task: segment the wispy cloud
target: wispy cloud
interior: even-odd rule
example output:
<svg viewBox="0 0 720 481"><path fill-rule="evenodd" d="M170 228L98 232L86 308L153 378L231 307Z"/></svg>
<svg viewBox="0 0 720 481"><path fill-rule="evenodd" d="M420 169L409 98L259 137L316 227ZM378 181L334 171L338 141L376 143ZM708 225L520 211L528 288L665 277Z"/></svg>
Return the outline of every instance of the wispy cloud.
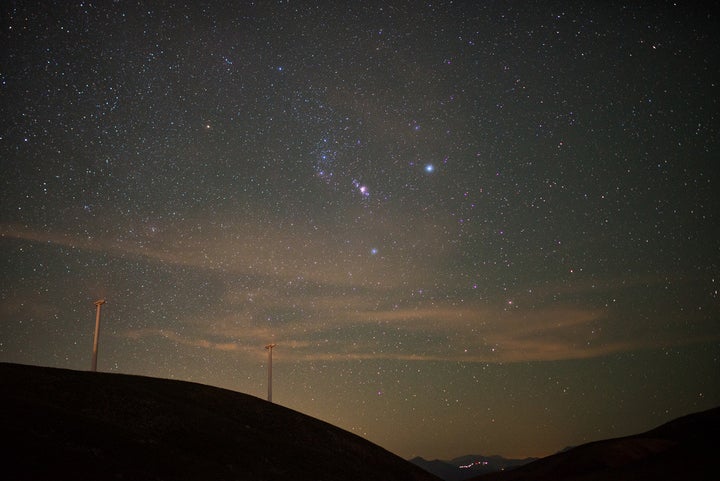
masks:
<svg viewBox="0 0 720 481"><path fill-rule="evenodd" d="M392 288L403 284L409 278L431 280L433 263L426 261L417 265L398 255L394 256L382 251L375 260L370 254L371 246L368 240L340 229L332 231L331 226L299 225L283 229L253 225L226 227L222 223L206 221L181 221L159 230L129 238L103 234L82 236L61 231L32 229L19 224L0 224L0 236L80 250L103 252L123 258L135 258L150 261L251 276L259 276L279 282L311 282L344 286L368 286ZM418 243L432 247L431 226L411 226ZM369 229L366 237L374 237ZM379 230L376 224L372 229Z"/></svg>
<svg viewBox="0 0 720 481"><path fill-rule="evenodd" d="M704 341L708 339L690 338L681 339L638 337L626 339L611 339L603 335L602 327L605 321L603 312L572 307L559 307L526 311L507 311L499 307L457 308L447 306L433 309L355 313L345 318L325 319L320 325L300 320L276 326L238 325L229 319L217 323L210 329L200 329L183 335L165 330L127 333L136 336L160 336L170 341L203 348L237 352L255 358L262 355L261 345L270 340L279 343L278 362L371 360L430 361L477 363L504 363L567 360L600 357L615 353ZM338 335L344 331L350 331L352 335Z"/></svg>
<svg viewBox="0 0 720 481"><path fill-rule="evenodd" d="M626 286L633 281L624 279L574 283L573 292L563 291L563 286L543 286L548 292L518 293L513 304L456 299L444 301L413 294L431 278L426 268L408 270L401 265L408 260L387 258L378 263L361 247L336 248L339 234L327 238L304 226L295 237L254 228L239 231L207 226L194 230L180 226L158 238L130 242L102 237L81 237L5 224L0 226L0 236L91 251L102 251L125 258L140 258L152 262L179 265L222 274L222 286L217 301L210 303L205 314L179 312L177 322L164 328L131 329L119 334L132 339L148 339L245 356L258 357L258 347L271 340L280 343L279 361L321 361L364 359L498 363L591 358L627 351L708 340L691 334L664 329L664 336L649 334L652 320L634 321L635 332L618 334L618 328L604 329L616 321L611 310L591 303L548 301L557 292L574 299L597 297L599 290L612 291L616 285ZM175 237L172 251L163 247Z"/></svg>

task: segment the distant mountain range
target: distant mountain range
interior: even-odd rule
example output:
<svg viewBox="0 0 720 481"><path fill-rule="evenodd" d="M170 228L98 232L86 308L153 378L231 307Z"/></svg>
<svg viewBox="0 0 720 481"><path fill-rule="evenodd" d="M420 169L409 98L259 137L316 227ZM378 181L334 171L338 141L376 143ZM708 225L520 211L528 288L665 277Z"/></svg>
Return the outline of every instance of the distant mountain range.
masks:
<svg viewBox="0 0 720 481"><path fill-rule="evenodd" d="M362 438L324 422L249 395L193 383L127 375L78 371L0 363L0 423L4 446L0 451L0 464L3 479L18 481L123 480L138 481L161 480L217 480L310 481L333 480L361 481L439 481L436 477L403 459Z"/></svg>
<svg viewBox="0 0 720 481"><path fill-rule="evenodd" d="M594 442L576 447L566 448L555 454L544 458L508 459L497 456L468 455L448 461L440 460L429 461L417 456L409 461L446 481L636 481L715 480L720 479L720 468L716 445L720 437L720 407L709 410L682 417L642 434Z"/></svg>
<svg viewBox="0 0 720 481"><path fill-rule="evenodd" d="M487 474L472 478L472 481L672 481L679 480L708 481L720 479L720 470L717 444L720 437L720 407L679 418L647 432L631 436L588 443L529 463L512 470Z"/></svg>
<svg viewBox="0 0 720 481"><path fill-rule="evenodd" d="M538 458L514 459L509 459L498 456L467 455L449 460L434 460L430 461L420 457L412 458L410 462L435 475L445 481L463 481L477 476L481 474L490 473L504 470L513 469L536 460Z"/></svg>

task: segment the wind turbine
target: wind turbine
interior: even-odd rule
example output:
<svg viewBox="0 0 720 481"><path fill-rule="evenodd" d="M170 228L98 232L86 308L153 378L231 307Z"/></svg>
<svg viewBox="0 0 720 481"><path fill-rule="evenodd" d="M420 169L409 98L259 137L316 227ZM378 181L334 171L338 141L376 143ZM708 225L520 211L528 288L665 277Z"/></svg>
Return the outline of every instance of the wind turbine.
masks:
<svg viewBox="0 0 720 481"><path fill-rule="evenodd" d="M272 403L272 350L278 344L272 343L265 346L268 351L268 401Z"/></svg>
<svg viewBox="0 0 720 481"><path fill-rule="evenodd" d="M98 352L99 334L100 322L101 306L106 302L103 298L94 302L96 309L96 319L94 337L93 347L92 366L92 371L95 372L97 371L97 362Z"/></svg>

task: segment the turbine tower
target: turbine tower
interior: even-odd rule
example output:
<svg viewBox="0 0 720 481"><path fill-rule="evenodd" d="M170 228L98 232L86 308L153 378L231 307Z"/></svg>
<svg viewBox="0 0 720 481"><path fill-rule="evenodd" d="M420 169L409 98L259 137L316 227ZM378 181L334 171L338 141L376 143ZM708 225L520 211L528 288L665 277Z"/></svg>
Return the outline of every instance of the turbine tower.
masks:
<svg viewBox="0 0 720 481"><path fill-rule="evenodd" d="M100 320L101 306L106 302L103 298L94 302L96 309L96 318L94 338L93 346L92 367L92 371L95 372L97 371L97 360L98 352L99 334Z"/></svg>
<svg viewBox="0 0 720 481"><path fill-rule="evenodd" d="M265 346L268 351L268 401L272 403L272 351L275 346L276 348L276 343L272 343Z"/></svg>

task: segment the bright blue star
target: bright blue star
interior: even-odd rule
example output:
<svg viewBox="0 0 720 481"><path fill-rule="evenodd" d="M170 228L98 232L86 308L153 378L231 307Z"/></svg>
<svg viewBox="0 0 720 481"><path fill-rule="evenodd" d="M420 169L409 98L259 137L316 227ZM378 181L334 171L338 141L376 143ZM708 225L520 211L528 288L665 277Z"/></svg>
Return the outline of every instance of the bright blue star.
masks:
<svg viewBox="0 0 720 481"><path fill-rule="evenodd" d="M433 173L435 169L434 165L432 164L426 164L424 168L425 172L428 173Z"/></svg>

